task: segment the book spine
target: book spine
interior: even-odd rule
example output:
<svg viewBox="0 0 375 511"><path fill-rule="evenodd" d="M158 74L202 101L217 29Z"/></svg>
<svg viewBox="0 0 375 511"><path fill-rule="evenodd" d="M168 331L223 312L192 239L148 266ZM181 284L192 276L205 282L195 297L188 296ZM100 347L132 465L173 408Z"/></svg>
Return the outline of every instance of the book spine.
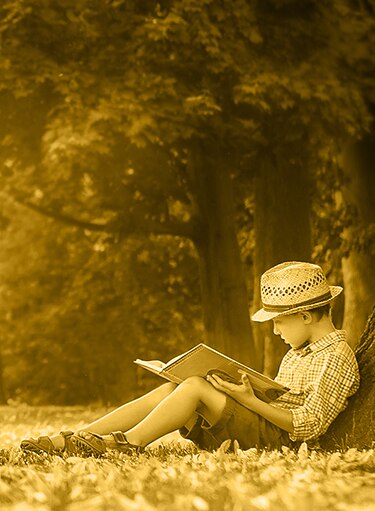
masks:
<svg viewBox="0 0 375 511"><path fill-rule="evenodd" d="M180 378L179 378L172 374L169 374L168 371L164 371L164 370L157 374L160 376L169 381L173 383L180 384L183 380Z"/></svg>

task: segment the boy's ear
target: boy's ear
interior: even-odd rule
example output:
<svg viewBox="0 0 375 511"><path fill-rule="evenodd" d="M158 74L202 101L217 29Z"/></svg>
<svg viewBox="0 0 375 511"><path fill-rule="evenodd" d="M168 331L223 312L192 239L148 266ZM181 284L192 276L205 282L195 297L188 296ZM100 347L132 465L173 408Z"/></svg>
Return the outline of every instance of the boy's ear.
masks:
<svg viewBox="0 0 375 511"><path fill-rule="evenodd" d="M305 324L309 324L313 322L313 317L310 311L301 311L300 314Z"/></svg>

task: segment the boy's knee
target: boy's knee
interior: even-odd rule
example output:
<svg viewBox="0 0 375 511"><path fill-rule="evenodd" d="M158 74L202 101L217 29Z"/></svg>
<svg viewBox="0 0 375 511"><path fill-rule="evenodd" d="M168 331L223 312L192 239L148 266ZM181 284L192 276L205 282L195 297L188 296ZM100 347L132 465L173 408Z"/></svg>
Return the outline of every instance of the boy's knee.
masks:
<svg viewBox="0 0 375 511"><path fill-rule="evenodd" d="M168 382L160 386L159 389L162 389L165 393L165 397L172 393L177 387L178 386L177 384L172 382Z"/></svg>
<svg viewBox="0 0 375 511"><path fill-rule="evenodd" d="M177 388L177 384L170 382L158 386L151 391L145 394L141 397L146 399L148 404L151 408L156 407L159 403L170 395Z"/></svg>
<svg viewBox="0 0 375 511"><path fill-rule="evenodd" d="M206 386L210 384L202 377L198 376L193 376L189 377L180 384L180 385L185 386L190 386L199 389L206 387Z"/></svg>

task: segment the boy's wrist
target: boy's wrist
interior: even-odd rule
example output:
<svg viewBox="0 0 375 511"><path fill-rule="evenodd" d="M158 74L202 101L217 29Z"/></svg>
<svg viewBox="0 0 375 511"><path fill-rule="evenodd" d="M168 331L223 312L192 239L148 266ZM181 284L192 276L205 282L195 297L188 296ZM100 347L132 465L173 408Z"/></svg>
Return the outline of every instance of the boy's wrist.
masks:
<svg viewBox="0 0 375 511"><path fill-rule="evenodd" d="M261 403L261 401L256 395L252 394L253 395L246 395L242 396L241 402L240 404L253 411L256 411L257 406L260 401Z"/></svg>

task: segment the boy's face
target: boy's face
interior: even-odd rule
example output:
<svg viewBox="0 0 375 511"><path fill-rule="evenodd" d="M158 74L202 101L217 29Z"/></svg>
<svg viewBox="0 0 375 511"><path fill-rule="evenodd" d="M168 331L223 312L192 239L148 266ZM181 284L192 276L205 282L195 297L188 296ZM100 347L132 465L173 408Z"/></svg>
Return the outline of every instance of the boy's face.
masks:
<svg viewBox="0 0 375 511"><path fill-rule="evenodd" d="M281 316L273 319L274 329L273 328L274 333L282 338L286 344L289 344L293 349L297 349L303 345L309 339L310 333L309 326L309 321L306 320L306 315L301 313L291 314L292 315Z"/></svg>

